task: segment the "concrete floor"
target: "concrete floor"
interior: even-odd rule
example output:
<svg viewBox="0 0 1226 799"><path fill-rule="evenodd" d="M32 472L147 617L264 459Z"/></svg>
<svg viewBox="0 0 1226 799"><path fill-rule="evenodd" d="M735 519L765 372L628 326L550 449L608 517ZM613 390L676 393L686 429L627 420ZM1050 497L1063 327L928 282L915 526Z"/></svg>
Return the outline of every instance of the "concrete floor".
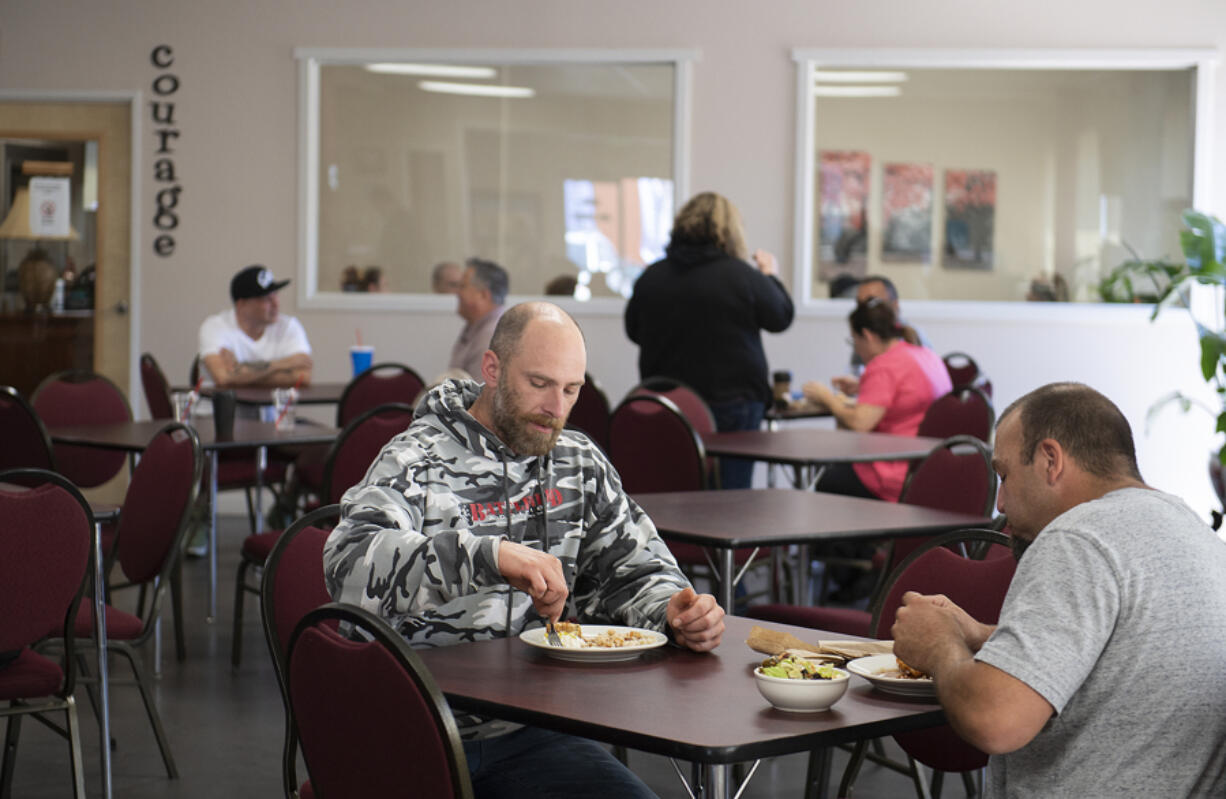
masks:
<svg viewBox="0 0 1226 799"><path fill-rule="evenodd" d="M259 621L257 597L248 594L243 667L235 673L230 666L230 625L236 556L247 524L242 516L222 518L219 615L215 623L206 623L207 562L189 559L184 570L188 659L177 664L171 647L154 692L181 776L176 780L167 779L134 683L123 659L112 662L112 734L117 743L113 761L113 795L118 799L185 799L283 796L279 768L284 722L283 709ZM56 799L71 796L67 743L37 723L24 722L12 792L14 799ZM802 796L807 757L796 755L763 762L742 795L746 799ZM630 752L630 766L664 799L683 799L688 795L667 759L639 752ZM909 781L898 773L870 764L863 769L854 794L859 799L915 796ZM100 796L97 724L82 691L81 715L88 795ZM947 798L964 796L960 780L954 778L944 791ZM841 775L847 755L836 751L833 774Z"/></svg>

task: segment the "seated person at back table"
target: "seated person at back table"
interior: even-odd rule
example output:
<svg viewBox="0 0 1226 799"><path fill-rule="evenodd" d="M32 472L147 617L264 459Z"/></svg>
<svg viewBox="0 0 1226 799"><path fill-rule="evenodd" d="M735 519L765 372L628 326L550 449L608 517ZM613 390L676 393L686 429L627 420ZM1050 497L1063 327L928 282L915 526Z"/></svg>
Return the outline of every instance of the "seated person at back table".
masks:
<svg viewBox="0 0 1226 799"><path fill-rule="evenodd" d="M828 386L814 380L803 385L804 396L828 407L841 426L860 432L872 431L915 437L925 413L933 401L952 390L949 373L941 358L929 349L916 344L913 331L898 323L890 304L871 297L867 302L858 304L849 317L853 347L866 366L859 384L858 401L850 406ZM898 501L909 465L904 460L828 465L816 486L817 490L863 497Z"/></svg>
<svg viewBox="0 0 1226 799"><path fill-rule="evenodd" d="M931 345L922 331L917 327L908 323L901 315L899 295L894 283L887 277L879 275L870 275L858 281L855 294L857 304L862 304L875 297L889 304L899 324L912 329L916 339L914 343L931 349ZM865 361L853 350L851 361L851 374L833 378L832 383L836 389L850 396L854 396L859 390L859 377L865 365Z"/></svg>
<svg viewBox="0 0 1226 799"><path fill-rule="evenodd" d="M467 262L457 294L457 312L465 321L465 325L454 344L448 366L452 369L460 369L478 380L481 374L483 354L487 351L496 325L505 310L504 304L509 290L509 275L504 268L493 262L471 257Z"/></svg>
<svg viewBox="0 0 1226 799"><path fill-rule="evenodd" d="M1145 486L1139 473L1130 426L1115 404L1091 388L1074 382L1042 386L1009 406L998 421L993 464L1000 477L998 504L1017 540L1026 545L995 626L981 624L944 597L905 593L892 630L898 657L932 676L948 721L962 738L990 755L988 797L1226 797L1226 643L1226 546L1179 498Z"/></svg>
<svg viewBox="0 0 1226 799"><path fill-rule="evenodd" d="M385 447L362 482L347 491L341 503L342 519L324 546L324 570L329 591L336 600L358 605L384 618L414 646L435 647L516 635L549 619L576 617L581 622L606 622L666 631L678 644L700 652L716 648L722 635L724 613L710 594L697 595L643 511L623 492L618 475L601 451L584 434L563 428L586 374L586 350L578 324L555 304L527 302L504 313L481 362L484 385L469 380L451 380L432 390L419 406L415 422ZM599 745L573 736L472 715L456 714L477 797L652 797L651 790Z"/></svg>
<svg viewBox="0 0 1226 799"><path fill-rule="evenodd" d="M301 323L293 317L279 315L278 292L291 281L277 281L270 270L260 265L252 265L241 270L231 279L230 290L233 308L208 317L199 329L199 353L203 367L216 386L226 388L247 386L286 387L310 382L312 369L311 348Z"/></svg>

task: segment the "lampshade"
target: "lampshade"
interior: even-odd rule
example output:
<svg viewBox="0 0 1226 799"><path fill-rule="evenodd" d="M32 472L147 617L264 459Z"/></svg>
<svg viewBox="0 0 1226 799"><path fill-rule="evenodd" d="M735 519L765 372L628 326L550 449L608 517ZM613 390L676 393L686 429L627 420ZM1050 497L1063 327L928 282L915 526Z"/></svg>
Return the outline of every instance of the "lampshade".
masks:
<svg viewBox="0 0 1226 799"><path fill-rule="evenodd" d="M79 239L79 234L70 226L68 236L48 236L34 233L29 222L30 213L29 192L27 187L19 187L16 192L12 206L0 227L0 239L17 239L47 241L67 241Z"/></svg>

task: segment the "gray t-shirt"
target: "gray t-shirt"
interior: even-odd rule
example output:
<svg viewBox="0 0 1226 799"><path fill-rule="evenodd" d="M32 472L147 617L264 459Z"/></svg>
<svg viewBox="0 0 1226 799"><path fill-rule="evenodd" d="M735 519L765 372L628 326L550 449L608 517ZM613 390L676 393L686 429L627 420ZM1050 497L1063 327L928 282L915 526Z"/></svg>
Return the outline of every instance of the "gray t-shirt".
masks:
<svg viewBox="0 0 1226 799"><path fill-rule="evenodd" d="M1075 507L1049 523L1022 558L1002 608L999 626L975 657L1023 681L1050 702L1057 714L1026 747L990 761L988 797L1149 797L1226 796L1226 545L1178 498L1153 490L1129 487Z"/></svg>

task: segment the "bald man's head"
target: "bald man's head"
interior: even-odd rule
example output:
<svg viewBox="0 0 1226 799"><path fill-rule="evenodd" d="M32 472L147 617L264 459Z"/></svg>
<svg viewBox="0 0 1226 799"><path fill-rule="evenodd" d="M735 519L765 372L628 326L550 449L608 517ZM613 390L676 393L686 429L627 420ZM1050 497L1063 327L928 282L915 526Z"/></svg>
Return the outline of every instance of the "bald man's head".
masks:
<svg viewBox="0 0 1226 799"><path fill-rule="evenodd" d="M531 322L538 321L559 328L559 332L569 329L576 334L586 356L585 342L582 332L577 323L565 310L552 303L540 301L522 303L513 307L504 313L497 324L489 347L504 363L514 358L518 352L526 332Z"/></svg>

